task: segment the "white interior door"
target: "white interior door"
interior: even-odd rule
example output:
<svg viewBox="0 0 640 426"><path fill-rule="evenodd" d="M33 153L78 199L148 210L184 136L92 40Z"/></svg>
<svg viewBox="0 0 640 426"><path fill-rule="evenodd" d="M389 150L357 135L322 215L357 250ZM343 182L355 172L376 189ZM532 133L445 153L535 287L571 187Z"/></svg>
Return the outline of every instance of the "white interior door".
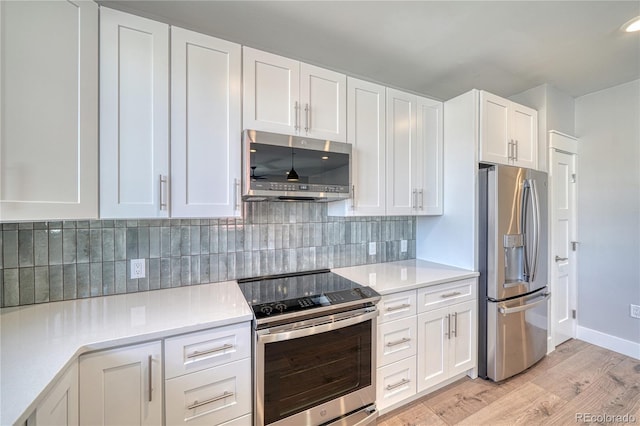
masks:
<svg viewBox="0 0 640 426"><path fill-rule="evenodd" d="M552 185L551 224L552 241L551 246L551 289L552 297L551 302L552 308L551 323L553 345L554 347L571 338L575 337L576 321L574 314L576 307L576 293L575 242L575 205L576 201L575 176L576 155L558 150L551 150L552 159L550 180Z"/></svg>

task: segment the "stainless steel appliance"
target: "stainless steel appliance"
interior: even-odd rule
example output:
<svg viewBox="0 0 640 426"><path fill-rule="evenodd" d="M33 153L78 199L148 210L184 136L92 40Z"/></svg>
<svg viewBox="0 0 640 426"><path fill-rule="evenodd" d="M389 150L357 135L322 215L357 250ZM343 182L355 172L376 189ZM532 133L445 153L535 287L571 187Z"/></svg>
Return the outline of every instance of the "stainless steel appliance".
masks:
<svg viewBox="0 0 640 426"><path fill-rule="evenodd" d="M331 201L349 198L351 189L351 145L345 143L294 136L285 135L246 129L243 133L243 148L242 152L243 170L243 201L262 201L266 200L279 201L301 200L306 201Z"/></svg>
<svg viewBox="0 0 640 426"><path fill-rule="evenodd" d="M238 280L240 288L254 311L254 424L258 426L267 425L363 425L375 423L377 412L375 408L375 371L377 303L381 296L373 290L325 270L293 274Z"/></svg>
<svg viewBox="0 0 640 426"><path fill-rule="evenodd" d="M479 375L499 382L526 369L544 357L547 346L548 300L550 296L547 285L547 173L517 167L497 165L481 165L479 172L479 255L480 274L479 301Z"/></svg>

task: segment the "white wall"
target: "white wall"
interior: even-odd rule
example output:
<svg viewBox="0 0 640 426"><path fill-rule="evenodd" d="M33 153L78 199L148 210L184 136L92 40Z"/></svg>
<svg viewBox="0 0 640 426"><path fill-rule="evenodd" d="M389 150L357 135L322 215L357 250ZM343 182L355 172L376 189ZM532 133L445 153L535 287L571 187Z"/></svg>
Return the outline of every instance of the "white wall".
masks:
<svg viewBox="0 0 640 426"><path fill-rule="evenodd" d="M578 237L580 243L578 253L578 315L579 327L640 344L640 319L630 318L629 303L640 304L640 79L632 82L583 96L575 100L575 112L576 134L579 138L578 173Z"/></svg>

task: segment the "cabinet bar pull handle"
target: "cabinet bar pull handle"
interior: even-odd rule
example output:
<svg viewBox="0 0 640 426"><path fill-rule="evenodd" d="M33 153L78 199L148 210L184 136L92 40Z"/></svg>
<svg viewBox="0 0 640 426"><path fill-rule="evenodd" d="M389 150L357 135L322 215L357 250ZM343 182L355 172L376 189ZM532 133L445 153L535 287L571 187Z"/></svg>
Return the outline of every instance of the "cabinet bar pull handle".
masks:
<svg viewBox="0 0 640 426"><path fill-rule="evenodd" d="M228 350L226 349L231 349L235 346L231 344L225 344L223 346L203 351L196 351L192 353L187 355L186 358L190 359L193 358L213 353Z"/></svg>
<svg viewBox="0 0 640 426"><path fill-rule="evenodd" d="M234 392L229 392L225 391L224 393L218 396L200 402L196 400L191 405L187 406L187 410L192 410L199 407L225 398L230 397L234 395Z"/></svg>
<svg viewBox="0 0 640 426"><path fill-rule="evenodd" d="M518 140L515 140L514 145L514 160L517 161L518 161Z"/></svg>
<svg viewBox="0 0 640 426"><path fill-rule="evenodd" d="M162 174L159 177L160 191L160 210L167 210L168 205L167 204L165 195L167 186L168 179L165 175L164 177Z"/></svg>
<svg viewBox="0 0 640 426"><path fill-rule="evenodd" d="M352 210L355 210L356 206L356 196L355 185L352 185L352 202L351 206Z"/></svg>
<svg viewBox="0 0 640 426"><path fill-rule="evenodd" d="M300 107L298 103L298 101L295 102L294 111L294 121L295 123L294 128L296 132L298 131L300 127L299 124L299 113Z"/></svg>
<svg viewBox="0 0 640 426"><path fill-rule="evenodd" d="M413 198L412 209L417 209L417 189L414 188L413 191Z"/></svg>
<svg viewBox="0 0 640 426"><path fill-rule="evenodd" d="M399 382L395 384L391 385L387 385L386 388L388 390L392 390L399 387L404 385L410 383L411 380L404 378L406 379L403 379Z"/></svg>
<svg viewBox="0 0 640 426"><path fill-rule="evenodd" d="M148 358L148 401L152 403L152 355L149 355Z"/></svg>
<svg viewBox="0 0 640 426"><path fill-rule="evenodd" d="M310 129L310 109L309 104L305 104L305 132L308 133Z"/></svg>
<svg viewBox="0 0 640 426"><path fill-rule="evenodd" d="M422 189L419 190L420 198L420 202L419 209L422 210L423 210L424 204L424 190Z"/></svg>
<svg viewBox="0 0 640 426"><path fill-rule="evenodd" d="M444 294L441 295L441 298L448 298L457 296L461 294L461 292L459 292L455 291L455 292Z"/></svg>
<svg viewBox="0 0 640 426"><path fill-rule="evenodd" d="M450 334L451 330L451 316L449 313L447 316L447 332L445 333L445 337L446 335L448 340L449 339L451 338Z"/></svg>
<svg viewBox="0 0 640 426"><path fill-rule="evenodd" d="M513 160L514 156L513 154L514 146L513 139L511 139L508 144L508 160Z"/></svg>
<svg viewBox="0 0 640 426"><path fill-rule="evenodd" d="M453 336L456 337L457 337L457 325L458 327L457 320L458 316L456 311L453 315L454 319L454 329L452 331Z"/></svg>
<svg viewBox="0 0 640 426"><path fill-rule="evenodd" d="M410 338L405 337L397 341L385 343L387 347L391 347L399 345L411 341L411 338Z"/></svg>
<svg viewBox="0 0 640 426"><path fill-rule="evenodd" d="M234 181L234 189L235 207L235 211L239 211L241 206L240 195L240 183L239 179L235 178Z"/></svg>
<svg viewBox="0 0 640 426"><path fill-rule="evenodd" d="M407 308L408 308L412 305L408 304L404 303L404 304L394 306L390 306L386 307L386 311L391 312L402 309Z"/></svg>

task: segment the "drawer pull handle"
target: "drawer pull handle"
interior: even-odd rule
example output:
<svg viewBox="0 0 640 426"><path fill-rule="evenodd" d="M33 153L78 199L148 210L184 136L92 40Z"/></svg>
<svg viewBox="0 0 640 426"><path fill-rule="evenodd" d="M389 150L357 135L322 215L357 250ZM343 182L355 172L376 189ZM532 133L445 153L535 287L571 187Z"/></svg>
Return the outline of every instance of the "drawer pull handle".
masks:
<svg viewBox="0 0 640 426"><path fill-rule="evenodd" d="M192 410L199 407L221 400L234 395L234 392L229 392L225 391L223 394L200 402L196 400L191 405L187 406L187 410Z"/></svg>
<svg viewBox="0 0 640 426"><path fill-rule="evenodd" d="M395 384L385 386L387 390L392 390L396 388L400 387L409 383L410 383L410 380L408 379L402 379L401 381Z"/></svg>
<svg viewBox="0 0 640 426"><path fill-rule="evenodd" d="M203 351L196 351L186 356L189 359L194 358L205 355L217 352L224 351L228 349L231 349L235 346L231 344L225 344L223 346Z"/></svg>
<svg viewBox="0 0 640 426"><path fill-rule="evenodd" d="M386 346L389 347L397 346L398 345L411 341L411 338L410 338L405 337L397 341L391 342L386 343Z"/></svg>
<svg viewBox="0 0 640 426"><path fill-rule="evenodd" d="M386 308L387 313L388 312L391 312L402 309L408 308L412 305L404 303L406 304L403 304L395 306L390 306Z"/></svg>
<svg viewBox="0 0 640 426"><path fill-rule="evenodd" d="M441 298L448 298L457 296L462 294L461 292L457 292L457 291L455 292L444 294L441 295Z"/></svg>

